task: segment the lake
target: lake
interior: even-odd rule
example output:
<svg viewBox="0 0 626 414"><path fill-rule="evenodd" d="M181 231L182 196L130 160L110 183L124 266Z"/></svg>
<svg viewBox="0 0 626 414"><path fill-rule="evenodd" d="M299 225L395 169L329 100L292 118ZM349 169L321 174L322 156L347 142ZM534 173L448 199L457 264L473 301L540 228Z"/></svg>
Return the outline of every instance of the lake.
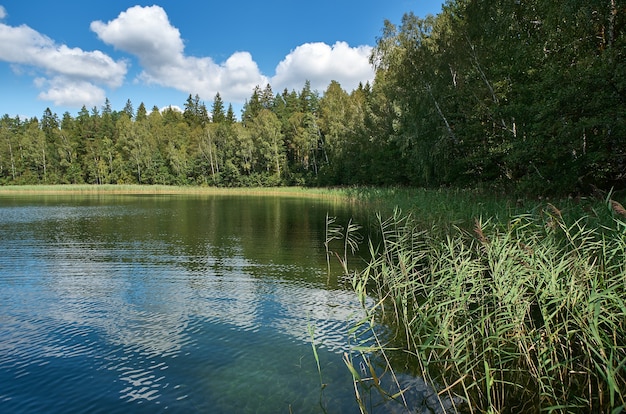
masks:
<svg viewBox="0 0 626 414"><path fill-rule="evenodd" d="M165 195L107 195L69 196L0 196L0 413L128 412L285 413L358 413L351 376L341 357L349 349L349 325L362 314L354 293L337 275L327 276L324 227L326 214L347 218L351 213L345 207L314 199L258 196ZM315 343L321 369L321 381L311 342Z"/></svg>

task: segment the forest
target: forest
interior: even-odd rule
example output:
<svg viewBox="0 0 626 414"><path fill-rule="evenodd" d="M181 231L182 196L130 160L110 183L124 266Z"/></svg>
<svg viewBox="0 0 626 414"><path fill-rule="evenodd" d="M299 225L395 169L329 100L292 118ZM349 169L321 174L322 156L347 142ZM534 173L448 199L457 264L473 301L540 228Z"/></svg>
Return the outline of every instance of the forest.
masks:
<svg viewBox="0 0 626 414"><path fill-rule="evenodd" d="M148 108L141 102L135 109L130 99L122 110L114 110L108 100L101 108L83 108L74 116L67 112L59 116L46 108L40 118L23 119L4 115L0 120L0 184L125 183L223 186L270 186L293 185L320 186L355 185L480 188L510 194L547 194L574 195L602 189L623 189L626 182L626 6L623 0L565 0L557 3L538 0L448 0L436 16L419 17L408 11L397 26L386 20L370 57L376 72L375 80L348 92L333 80L324 91L312 90L308 80L300 90L273 92L271 85L256 86L238 118L217 93L209 107L197 95L188 97L183 110Z"/></svg>

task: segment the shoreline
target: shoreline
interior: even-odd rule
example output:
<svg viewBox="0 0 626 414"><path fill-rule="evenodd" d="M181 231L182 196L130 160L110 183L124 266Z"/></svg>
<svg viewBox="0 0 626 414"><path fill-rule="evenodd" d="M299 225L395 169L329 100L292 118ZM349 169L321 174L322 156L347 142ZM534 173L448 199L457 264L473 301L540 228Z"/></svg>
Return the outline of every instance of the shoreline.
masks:
<svg viewBox="0 0 626 414"><path fill-rule="evenodd" d="M45 184L43 185L20 185L0 186L0 196L9 195L77 195L100 194L123 195L260 195L329 198L348 198L346 193L339 189L325 189L295 187L204 187L156 185L118 184L103 184L99 185L93 184Z"/></svg>

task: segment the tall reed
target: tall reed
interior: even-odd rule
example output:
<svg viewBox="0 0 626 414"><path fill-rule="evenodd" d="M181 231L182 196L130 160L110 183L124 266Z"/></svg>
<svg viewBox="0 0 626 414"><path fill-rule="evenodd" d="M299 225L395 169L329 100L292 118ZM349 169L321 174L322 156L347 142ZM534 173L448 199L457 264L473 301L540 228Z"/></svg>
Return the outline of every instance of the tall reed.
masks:
<svg viewBox="0 0 626 414"><path fill-rule="evenodd" d="M618 202L608 201L614 217L602 226L587 218L569 219L550 203L534 215L520 215L504 223L477 219L472 230L457 229L442 236L440 232L420 229L413 218L396 210L388 220L379 216L380 243L370 242L371 262L364 270L354 273L352 283L360 298L374 297L373 305L369 305L367 322L373 325L381 321L397 328L386 346L400 346L418 368L417 374L438 388L441 403L461 395L466 404L445 409L492 413L547 412L595 412L618 413L626 409L626 237L625 210Z"/></svg>

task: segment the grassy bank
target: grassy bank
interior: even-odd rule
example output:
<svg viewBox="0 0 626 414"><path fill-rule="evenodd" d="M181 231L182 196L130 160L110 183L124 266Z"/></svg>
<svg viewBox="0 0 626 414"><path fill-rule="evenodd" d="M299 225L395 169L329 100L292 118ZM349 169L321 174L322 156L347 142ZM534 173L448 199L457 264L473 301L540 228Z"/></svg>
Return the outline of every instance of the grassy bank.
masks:
<svg viewBox="0 0 626 414"><path fill-rule="evenodd" d="M626 211L621 204L607 199L599 208L597 201L584 216L578 210L583 207L572 204L568 213L549 204L506 220L476 219L471 228L452 228L444 233L425 227L419 217L398 213L381 217L378 224L382 242L370 246L372 259L367 268L353 275L353 288L364 298L366 294L376 299L362 323L375 325L381 322L396 329L385 346L381 340L378 351L389 361L389 369L411 366L438 390L441 403L462 397L466 404L456 407L465 412L511 413L526 412L569 412L620 413L626 407ZM368 380L355 375L355 386L377 387L379 380L374 372ZM402 349L393 360L387 347Z"/></svg>
<svg viewBox="0 0 626 414"><path fill-rule="evenodd" d="M287 198L303 198L324 200L335 203L352 205L354 212L367 211L368 200L360 197L356 197L348 190L340 188L275 187L233 187L183 186L151 185L105 185L72 184L68 185L34 185L12 186L0 186L0 197L15 196L83 196L130 195L174 195L209 196L263 196Z"/></svg>
<svg viewBox="0 0 626 414"><path fill-rule="evenodd" d="M14 194L18 195L57 194L140 194L196 194L219 195L267 195L304 196L330 196L334 197L342 195L340 191L294 187L256 188L229 188L217 187L183 186L145 185L103 185L72 184L68 185L34 185L12 186L0 186L0 195Z"/></svg>

